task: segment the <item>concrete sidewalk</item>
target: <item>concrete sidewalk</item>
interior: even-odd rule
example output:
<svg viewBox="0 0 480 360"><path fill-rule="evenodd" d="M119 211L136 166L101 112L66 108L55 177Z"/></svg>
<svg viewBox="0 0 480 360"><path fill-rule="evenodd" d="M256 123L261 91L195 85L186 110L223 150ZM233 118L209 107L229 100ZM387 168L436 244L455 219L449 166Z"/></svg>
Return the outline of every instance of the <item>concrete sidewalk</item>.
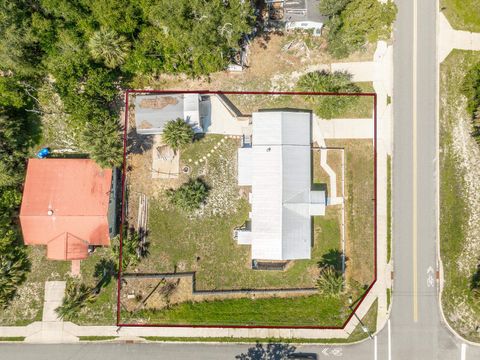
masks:
<svg viewBox="0 0 480 360"><path fill-rule="evenodd" d="M36 322L25 327L15 327L6 333L20 333L23 335L5 335L8 336L25 336L25 342L34 343L69 343L78 341L78 338L65 330L65 323L60 319L58 317L55 309L61 305L65 291L66 285L66 281L46 281L45 286L44 304L43 311L42 322ZM2 332L0 329L0 335Z"/></svg>
<svg viewBox="0 0 480 360"><path fill-rule="evenodd" d="M321 147L321 140L319 141L319 135L315 132L318 130L324 139L373 139L374 133L374 126L372 118L362 119L338 119L324 120L319 118L315 115L313 115L313 139L318 142Z"/></svg>
<svg viewBox="0 0 480 360"><path fill-rule="evenodd" d="M438 47L438 63L442 63L453 49L468 50L480 50L480 33L474 33L466 31L454 30L443 13L441 11L438 15L438 40L439 38Z"/></svg>

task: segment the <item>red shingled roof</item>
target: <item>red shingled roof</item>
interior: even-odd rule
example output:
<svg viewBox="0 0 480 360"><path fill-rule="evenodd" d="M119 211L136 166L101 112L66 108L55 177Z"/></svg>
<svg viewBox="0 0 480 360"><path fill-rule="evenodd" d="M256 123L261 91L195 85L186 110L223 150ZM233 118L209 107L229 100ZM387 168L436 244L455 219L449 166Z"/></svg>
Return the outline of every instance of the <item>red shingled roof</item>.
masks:
<svg viewBox="0 0 480 360"><path fill-rule="evenodd" d="M100 168L94 161L87 159L29 159L22 203L20 213L20 220L25 244L32 245L44 244L48 247L47 256L52 259L67 260L82 259L88 256L88 245L102 245L106 246L110 245L107 214L111 187L112 171Z"/></svg>

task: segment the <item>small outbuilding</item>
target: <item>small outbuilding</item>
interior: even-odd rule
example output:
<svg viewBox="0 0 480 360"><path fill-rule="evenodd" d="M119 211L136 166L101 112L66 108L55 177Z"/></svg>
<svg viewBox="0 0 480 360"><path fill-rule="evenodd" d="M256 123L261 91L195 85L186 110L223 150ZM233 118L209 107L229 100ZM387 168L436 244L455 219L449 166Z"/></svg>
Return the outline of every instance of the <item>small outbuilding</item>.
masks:
<svg viewBox="0 0 480 360"><path fill-rule="evenodd" d="M180 118L185 120L192 128L197 133L203 133L202 119L203 113L209 110L205 108L210 103L204 100L199 94L189 93L184 94L159 94L137 95L135 101L135 112L136 130L138 134L146 135L157 134L161 134L167 122Z"/></svg>
<svg viewBox="0 0 480 360"><path fill-rule="evenodd" d="M328 19L319 12L319 0L266 0L267 10L268 8L270 22L272 22L278 25L284 26L286 30L298 29L313 30L313 35L317 36L321 35L323 24Z"/></svg>
<svg viewBox="0 0 480 360"><path fill-rule="evenodd" d="M22 203L20 211L20 221L25 245L47 245L47 258L57 260L84 260L88 255L89 246L109 246L110 242L108 217L110 201L116 201L111 197L112 181L112 169L101 169L92 159L30 159L28 163Z"/></svg>

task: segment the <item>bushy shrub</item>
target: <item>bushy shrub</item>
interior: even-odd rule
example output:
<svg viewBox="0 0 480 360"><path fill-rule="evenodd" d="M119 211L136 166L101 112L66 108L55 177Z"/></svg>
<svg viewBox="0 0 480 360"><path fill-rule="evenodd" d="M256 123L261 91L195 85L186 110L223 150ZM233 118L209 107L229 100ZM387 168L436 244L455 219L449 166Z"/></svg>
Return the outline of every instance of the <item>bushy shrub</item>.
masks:
<svg viewBox="0 0 480 360"><path fill-rule="evenodd" d="M352 75L346 72L336 71L332 73L324 70L320 71L312 72L302 75L297 83L297 87L300 91L317 92L344 93L359 93L360 89L356 84L352 82ZM355 105L358 101L358 96L335 96L331 95L321 96L316 96L312 95L306 99L311 102L315 114L320 117L326 119L334 118L340 115L350 106Z"/></svg>
<svg viewBox="0 0 480 360"><path fill-rule="evenodd" d="M480 63L477 63L467 72L464 78L462 86L462 91L463 95L467 98L467 110L470 115L474 118L477 110L480 106Z"/></svg>
<svg viewBox="0 0 480 360"><path fill-rule="evenodd" d="M209 190L207 185L203 181L199 179L193 180L192 179L177 189L171 189L167 190L167 196L172 204L185 211L190 212L194 210L199 209L206 199L208 195Z"/></svg>
<svg viewBox="0 0 480 360"><path fill-rule="evenodd" d="M320 274L317 280L317 287L320 294L327 296L337 297L341 295L344 289L344 280L341 272L336 270L333 266L326 266L321 269Z"/></svg>
<svg viewBox="0 0 480 360"><path fill-rule="evenodd" d="M137 265L142 258L148 256L148 242L143 242L141 241L139 232L136 231L135 228L132 227L125 231L122 240L122 269ZM119 259L120 253L120 237L118 234L113 240L112 238L111 248L115 259Z"/></svg>

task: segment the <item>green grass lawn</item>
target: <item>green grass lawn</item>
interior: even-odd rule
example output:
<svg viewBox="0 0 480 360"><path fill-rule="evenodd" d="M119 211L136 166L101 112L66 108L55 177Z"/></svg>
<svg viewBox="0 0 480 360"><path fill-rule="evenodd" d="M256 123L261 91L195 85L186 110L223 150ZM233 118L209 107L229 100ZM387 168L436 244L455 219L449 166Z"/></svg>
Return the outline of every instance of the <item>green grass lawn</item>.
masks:
<svg viewBox="0 0 480 360"><path fill-rule="evenodd" d="M0 342L23 342L25 339L25 337L0 337Z"/></svg>
<svg viewBox="0 0 480 360"><path fill-rule="evenodd" d="M345 320L349 312L346 298L333 299L318 295L291 298L231 299L220 301L188 302L177 305L168 310L152 311L140 311L128 320L139 321L146 320L150 323L167 324L224 325L237 325L306 326L310 325L321 326L340 326Z"/></svg>
<svg viewBox="0 0 480 360"><path fill-rule="evenodd" d="M112 340L118 338L115 336L80 336L78 337L80 341L103 341Z"/></svg>
<svg viewBox="0 0 480 360"><path fill-rule="evenodd" d="M358 324L355 329L350 335L347 342L354 342L362 340L367 338L370 334L374 334L376 332L377 328L378 301L379 300L375 300L365 316L362 318L362 322L368 330L369 334L364 331L362 325L363 324Z"/></svg>
<svg viewBox="0 0 480 360"><path fill-rule="evenodd" d="M477 0L440 0L440 7L454 29L476 32L480 32L480 2Z"/></svg>
<svg viewBox="0 0 480 360"><path fill-rule="evenodd" d="M465 247L468 241L473 241L466 235L470 228L469 219L471 213L468 209L469 205L469 198L465 195L469 185L465 182L465 169L460 165L462 161L455 149L454 144L456 140L453 133L459 121L469 122L469 116L466 112L466 103L462 99L460 88L463 78L470 67L480 60L480 53L454 50L445 61L441 64L440 89L441 106L440 111L440 231L441 253L444 268L445 282L442 299L442 304L446 318L454 329L469 340L480 342L480 335L476 330L480 316L480 302L474 299L470 288L471 276L476 270L477 263L476 259L466 264L468 271L459 269L459 262L465 263ZM462 143L473 156L476 144L472 143L466 144L462 139Z"/></svg>
<svg viewBox="0 0 480 360"><path fill-rule="evenodd" d="M358 324L354 330L347 339L322 339L300 338L271 338L267 339L223 337L171 337L158 337L152 336L143 337L147 340L152 341L175 342L216 342L239 343L278 343L301 344L326 344L349 343L360 341L367 338L368 334L363 329L361 324ZM378 307L378 300L375 300L365 316L362 319L363 324L367 327L368 331L373 335L376 331L376 327Z"/></svg>
<svg viewBox="0 0 480 360"><path fill-rule="evenodd" d="M386 290L387 298L387 311L390 308L391 300L392 291L391 288L387 288Z"/></svg>
<svg viewBox="0 0 480 360"><path fill-rule="evenodd" d="M373 151L373 144L371 140L360 140L350 139L346 140L336 139L326 139L327 146L338 147L345 147L345 177L345 188L346 230L346 235L347 277L356 281L363 286L367 286L373 281L374 245L374 191L373 184L374 180Z"/></svg>

